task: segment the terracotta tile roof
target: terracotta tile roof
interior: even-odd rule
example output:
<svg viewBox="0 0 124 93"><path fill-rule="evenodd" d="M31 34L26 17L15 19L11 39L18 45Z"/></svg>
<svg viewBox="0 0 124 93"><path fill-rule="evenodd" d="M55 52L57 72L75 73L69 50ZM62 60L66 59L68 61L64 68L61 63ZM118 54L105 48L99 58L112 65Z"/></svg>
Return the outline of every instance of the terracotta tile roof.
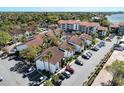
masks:
<svg viewBox="0 0 124 93"><path fill-rule="evenodd" d="M35 38L31 40L25 43L25 44L29 46L34 46L32 45L38 46L43 44L43 37L46 35L43 33L41 34L39 34L34 37Z"/></svg>
<svg viewBox="0 0 124 93"><path fill-rule="evenodd" d="M58 23L61 24L77 24L81 21L77 20L59 20Z"/></svg>
<svg viewBox="0 0 124 93"><path fill-rule="evenodd" d="M80 45L82 41L77 35L72 36L69 40L69 42L72 42L78 45Z"/></svg>
<svg viewBox="0 0 124 93"><path fill-rule="evenodd" d="M63 32L65 32L59 28L56 29L52 31L56 32L54 33L61 34Z"/></svg>
<svg viewBox="0 0 124 93"><path fill-rule="evenodd" d="M81 34L80 37L80 39L84 40L88 40L92 41L92 36L89 35L84 33L85 34Z"/></svg>
<svg viewBox="0 0 124 93"><path fill-rule="evenodd" d="M74 51L75 50L73 45L68 44L67 40L66 42L65 40L59 47L60 48L62 48L66 50L70 51ZM68 49L69 49L70 50L68 50Z"/></svg>
<svg viewBox="0 0 124 93"><path fill-rule="evenodd" d="M61 20L57 22L60 24L80 24L81 26L85 26L90 27L88 26L93 27L99 25L99 23L93 22L82 22L78 20Z"/></svg>
<svg viewBox="0 0 124 93"><path fill-rule="evenodd" d="M107 27L104 27L100 26L96 29L99 31L107 31Z"/></svg>
<svg viewBox="0 0 124 93"><path fill-rule="evenodd" d="M124 22L120 22L119 25L120 26L124 26Z"/></svg>
<svg viewBox="0 0 124 93"><path fill-rule="evenodd" d="M50 50L52 52L52 56L49 60L48 58L48 62L55 65L57 62L61 62L61 60L64 56L64 52L62 52L62 51L57 48L59 47L54 47L56 46L52 47L51 47L47 49L43 52L41 56L43 57L44 55L45 57Z"/></svg>
<svg viewBox="0 0 124 93"><path fill-rule="evenodd" d="M91 27L98 26L99 24L100 23L90 22L80 22L80 26L84 26Z"/></svg>
<svg viewBox="0 0 124 93"><path fill-rule="evenodd" d="M117 24L113 24L109 26L112 28L118 28L120 26Z"/></svg>
<svg viewBox="0 0 124 93"><path fill-rule="evenodd" d="M51 30L50 30L45 34L50 37L55 37L55 35L53 31Z"/></svg>

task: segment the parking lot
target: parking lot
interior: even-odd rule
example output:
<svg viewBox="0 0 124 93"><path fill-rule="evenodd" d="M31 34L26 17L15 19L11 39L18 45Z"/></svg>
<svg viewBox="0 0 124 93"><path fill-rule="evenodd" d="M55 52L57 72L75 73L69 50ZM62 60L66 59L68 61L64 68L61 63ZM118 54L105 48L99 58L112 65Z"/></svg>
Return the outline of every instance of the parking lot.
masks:
<svg viewBox="0 0 124 93"><path fill-rule="evenodd" d="M7 59L1 59L0 57L0 76L4 77L3 78L3 80L4 81L0 82L0 86L27 86L29 82L28 78L22 78L22 74L18 74L20 73L10 71L10 68L14 66L15 64L19 62L20 61L16 61L14 60L8 61L8 57Z"/></svg>
<svg viewBox="0 0 124 93"><path fill-rule="evenodd" d="M106 42L106 43L105 47L100 48L100 50L96 52L94 51L92 51L90 50L93 55L89 60L84 60L86 59L81 58L81 55L79 58L82 62L83 60L84 65L82 66L80 66L74 63L70 66L73 68L74 68L75 72L70 78L65 80L62 82L62 86L80 86L82 85L84 81L88 80L88 76L89 76L91 72L93 72L95 68L99 63L104 56L106 53L107 55L107 51L108 53L111 47L112 49L113 44L117 42L117 41L116 37L117 39L116 35L112 40L112 42Z"/></svg>

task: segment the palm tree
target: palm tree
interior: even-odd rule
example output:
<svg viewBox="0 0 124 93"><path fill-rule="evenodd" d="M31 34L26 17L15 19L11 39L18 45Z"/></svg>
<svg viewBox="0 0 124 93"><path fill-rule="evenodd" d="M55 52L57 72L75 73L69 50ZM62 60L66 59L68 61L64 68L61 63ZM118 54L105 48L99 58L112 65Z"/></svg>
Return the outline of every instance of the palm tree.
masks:
<svg viewBox="0 0 124 93"><path fill-rule="evenodd" d="M42 60L44 64L44 69L45 67L45 62L47 59L45 55L44 57L43 55Z"/></svg>
<svg viewBox="0 0 124 93"><path fill-rule="evenodd" d="M65 50L67 50L67 57L69 54L68 50L69 51L75 50L75 47L73 46L71 47L69 47Z"/></svg>
<svg viewBox="0 0 124 93"><path fill-rule="evenodd" d="M53 55L51 51L50 50L47 54L48 59L50 59ZM50 73L50 63L48 61L49 71Z"/></svg>

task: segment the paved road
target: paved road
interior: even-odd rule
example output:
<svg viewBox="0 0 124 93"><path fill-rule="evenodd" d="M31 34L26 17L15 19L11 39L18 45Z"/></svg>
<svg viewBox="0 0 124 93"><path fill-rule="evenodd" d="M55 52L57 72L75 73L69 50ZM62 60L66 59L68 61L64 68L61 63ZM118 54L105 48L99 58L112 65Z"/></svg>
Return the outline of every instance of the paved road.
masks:
<svg viewBox="0 0 124 93"><path fill-rule="evenodd" d="M18 62L13 60L9 61L7 60L9 59L4 59L3 61L0 57L0 76L4 77L3 78L3 80L4 81L0 82L0 86L24 86L28 85L29 81L28 78L24 78L26 79L22 78L22 74L18 74L17 72L11 72L9 69L14 66L14 65Z"/></svg>
<svg viewBox="0 0 124 93"><path fill-rule="evenodd" d="M84 65L82 66L76 65L74 62L71 66L73 69L74 67L75 72L70 78L65 80L62 82L62 86L81 86L82 85L84 81L88 80L88 76L91 75L89 74L95 70L96 65L98 65L101 60L105 55L106 53L107 55L107 51L108 53L111 47L112 47L115 42L116 44L117 39L116 41L116 37L114 37L112 41L113 42L106 42L106 46L101 48L100 49L100 50L96 52L90 51L94 54L93 55L89 60L82 59L80 56L79 59L81 59L83 61Z"/></svg>

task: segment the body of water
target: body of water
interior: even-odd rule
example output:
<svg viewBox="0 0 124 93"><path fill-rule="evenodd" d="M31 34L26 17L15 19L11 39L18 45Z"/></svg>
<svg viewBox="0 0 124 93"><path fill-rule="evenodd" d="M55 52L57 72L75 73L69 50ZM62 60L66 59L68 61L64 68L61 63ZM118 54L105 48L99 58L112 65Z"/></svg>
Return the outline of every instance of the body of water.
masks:
<svg viewBox="0 0 124 93"><path fill-rule="evenodd" d="M124 22L124 14L113 14L109 16L107 16L108 20L112 23L117 23Z"/></svg>

